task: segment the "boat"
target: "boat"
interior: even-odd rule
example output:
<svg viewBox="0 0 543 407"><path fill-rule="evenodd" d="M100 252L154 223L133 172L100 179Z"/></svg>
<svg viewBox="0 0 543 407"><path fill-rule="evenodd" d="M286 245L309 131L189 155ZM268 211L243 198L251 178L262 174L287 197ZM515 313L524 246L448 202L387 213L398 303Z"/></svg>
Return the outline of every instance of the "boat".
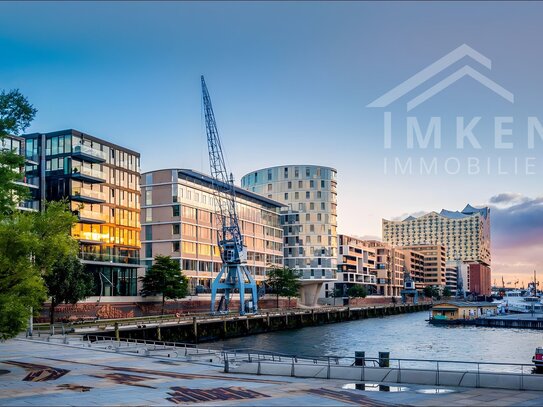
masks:
<svg viewBox="0 0 543 407"><path fill-rule="evenodd" d="M505 292L503 299L503 302L508 312L515 313L532 313L543 314L543 304L540 297L535 296L531 296L530 291L524 290L513 290Z"/></svg>
<svg viewBox="0 0 543 407"><path fill-rule="evenodd" d="M543 347L540 347L536 348L535 354L532 360L533 364L534 362L535 367L538 372L543 372Z"/></svg>

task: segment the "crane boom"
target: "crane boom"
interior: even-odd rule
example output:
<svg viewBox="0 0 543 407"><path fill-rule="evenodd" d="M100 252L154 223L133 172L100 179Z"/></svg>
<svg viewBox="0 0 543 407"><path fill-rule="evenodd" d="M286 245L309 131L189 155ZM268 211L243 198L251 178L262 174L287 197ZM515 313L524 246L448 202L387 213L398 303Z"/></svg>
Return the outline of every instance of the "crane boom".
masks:
<svg viewBox="0 0 543 407"><path fill-rule="evenodd" d="M227 312L232 292L238 290L240 298L240 314L243 315L247 312L258 312L257 285L246 263L247 257L236 210L236 197L233 176L228 174L210 96L203 75L201 81L204 113L211 174L216 208L219 216L218 233L218 246L220 251L222 262L221 270L212 283L211 312L215 313L215 301L218 290L224 290L224 296L221 300L217 311L223 311ZM253 299L245 303L245 292L248 288Z"/></svg>
<svg viewBox="0 0 543 407"><path fill-rule="evenodd" d="M237 257L242 256L243 250L243 238L240 229L236 209L236 201L234 184L232 175L229 176L227 170L211 101L203 75L201 78L204 112L206 127L207 142L209 152L210 170L214 183L215 203L220 214L221 225L219 229L219 247L223 261L225 261L224 245L220 244L221 241L232 240L235 245L235 249Z"/></svg>

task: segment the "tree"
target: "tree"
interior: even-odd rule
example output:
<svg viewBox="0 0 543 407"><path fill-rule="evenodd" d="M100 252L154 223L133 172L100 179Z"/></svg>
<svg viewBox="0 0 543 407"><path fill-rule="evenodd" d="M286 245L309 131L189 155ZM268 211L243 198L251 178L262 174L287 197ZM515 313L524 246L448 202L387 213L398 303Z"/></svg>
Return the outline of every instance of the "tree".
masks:
<svg viewBox="0 0 543 407"><path fill-rule="evenodd" d="M284 296L288 297L289 305L290 308L290 301L291 297L297 297L301 285L299 279L301 274L290 268L286 267L284 268L271 268L268 272L267 284L272 288L276 295L276 305L279 309L279 297Z"/></svg>
<svg viewBox="0 0 543 407"><path fill-rule="evenodd" d="M159 255L155 257L155 262L147 271L145 276L140 278L143 284L140 294L143 296L162 294L162 307L161 314L164 315L165 298L173 299L186 297L188 293L188 278L184 276L180 268L178 261L174 260L169 256L161 256Z"/></svg>
<svg viewBox="0 0 543 407"><path fill-rule="evenodd" d="M14 212L16 205L19 201L23 200L29 195L29 191L27 187L14 183L17 181L21 181L24 176L21 170L24 165L24 157L11 150L2 150L0 147L0 215L6 215ZM2 91L0 94L0 141L10 135L18 135L28 127L33 119L37 111L18 90L12 90L8 92Z"/></svg>
<svg viewBox="0 0 543 407"><path fill-rule="evenodd" d="M92 295L93 281L92 275L85 271L78 257L72 254L67 256L58 258L53 265L51 270L44 276L45 284L47 288L51 303L50 308L50 323L54 324L54 317L55 307L62 303L67 303L75 304L80 300Z"/></svg>
<svg viewBox="0 0 543 407"><path fill-rule="evenodd" d="M440 299L441 297L439 288L435 286L425 286L423 292L425 297L430 298Z"/></svg>
<svg viewBox="0 0 543 407"><path fill-rule="evenodd" d="M0 223L0 338L5 339L15 336L24 329L32 309L38 309L46 298L46 292L41 274L32 257L33 250L39 243L33 229L33 217L26 213L13 213L12 215L3 217Z"/></svg>
<svg viewBox="0 0 543 407"><path fill-rule="evenodd" d="M70 231L76 220L75 216L70 212L65 202L46 202L44 212L16 212L0 217L0 336L5 339L13 336L23 330L27 320L31 314L31 309L39 309L47 297L43 276L50 274L57 259L77 255L77 241L70 236Z"/></svg>
<svg viewBox="0 0 543 407"><path fill-rule="evenodd" d="M449 287L448 286L445 286L444 290L443 288L443 297L451 297L452 295L452 293Z"/></svg>
<svg viewBox="0 0 543 407"><path fill-rule="evenodd" d="M347 293L350 298L365 298L368 294L367 290L365 286L358 284L354 285L348 289Z"/></svg>

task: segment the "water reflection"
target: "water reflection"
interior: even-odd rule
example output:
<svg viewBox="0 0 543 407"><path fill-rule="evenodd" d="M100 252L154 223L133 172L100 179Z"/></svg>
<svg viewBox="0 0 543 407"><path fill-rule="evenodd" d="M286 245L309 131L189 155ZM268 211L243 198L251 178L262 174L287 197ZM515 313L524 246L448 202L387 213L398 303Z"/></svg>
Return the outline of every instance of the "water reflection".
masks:
<svg viewBox="0 0 543 407"><path fill-rule="evenodd" d="M535 348L543 345L543 339L540 331L468 326L436 326L427 324L428 312L414 313L340 323L231 339L217 343L229 349L240 348L252 348L299 355L333 355L354 356L354 351L366 351L366 358L375 358L380 351L390 352L390 358L441 359L467 361L481 361L505 363L521 363L530 364Z"/></svg>

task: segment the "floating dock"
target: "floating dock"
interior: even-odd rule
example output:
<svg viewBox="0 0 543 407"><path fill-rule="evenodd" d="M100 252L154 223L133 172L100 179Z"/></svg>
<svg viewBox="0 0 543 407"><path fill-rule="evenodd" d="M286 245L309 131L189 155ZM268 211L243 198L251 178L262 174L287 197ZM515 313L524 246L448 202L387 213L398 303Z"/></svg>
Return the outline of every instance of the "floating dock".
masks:
<svg viewBox="0 0 543 407"><path fill-rule="evenodd" d="M472 319L455 319L451 320L432 318L428 322L434 325L461 325L490 327L507 328L528 329L543 330L543 314L511 314L507 315L490 316Z"/></svg>

